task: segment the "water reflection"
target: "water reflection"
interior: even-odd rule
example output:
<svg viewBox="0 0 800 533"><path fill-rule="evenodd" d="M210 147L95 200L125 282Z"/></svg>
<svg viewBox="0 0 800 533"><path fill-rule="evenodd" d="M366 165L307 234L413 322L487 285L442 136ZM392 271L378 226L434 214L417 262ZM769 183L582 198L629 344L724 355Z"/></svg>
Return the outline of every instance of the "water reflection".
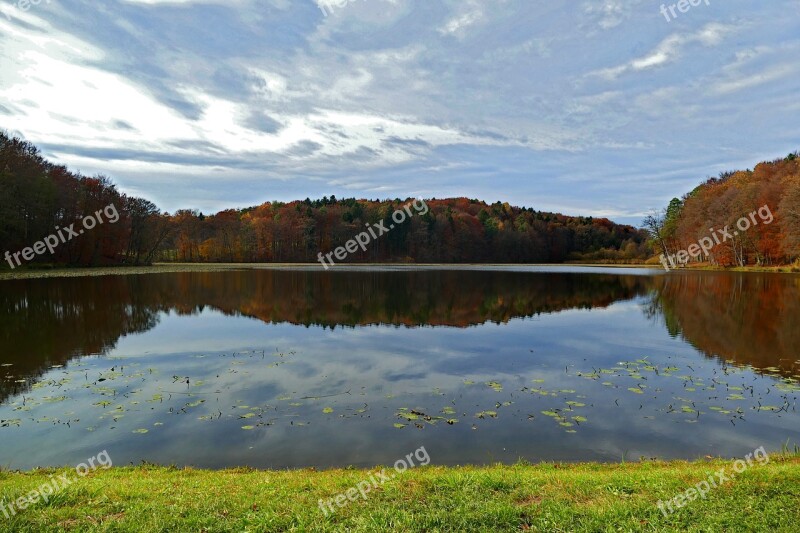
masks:
<svg viewBox="0 0 800 533"><path fill-rule="evenodd" d="M379 271L269 270L17 281L0 284L0 374L0 462L17 467L71 463L71 456L113 447L115 461L141 460L212 467L243 465L274 467L365 465L389 462L424 443L438 464L531 460L618 460L623 454L687 458L707 453L734 454L797 437L797 362L798 276L684 273L669 276L577 271L384 269Z"/></svg>
<svg viewBox="0 0 800 533"><path fill-rule="evenodd" d="M158 324L160 313L171 311L179 315L196 315L209 307L227 315L253 317L271 325L283 323L334 328L384 324L409 327L430 326L466 327L486 323L506 323L511 319L571 309L600 308L647 293L653 282L642 276L552 274L536 276L516 271L340 271L329 273L316 271L254 270L246 271L26 280L4 282L0 287L0 360L14 365L0 385L0 401L25 389L19 379L35 378L54 364L64 364L74 356L106 354L122 336L148 331Z"/></svg>
<svg viewBox="0 0 800 533"><path fill-rule="evenodd" d="M689 272L656 277L650 312L663 320L670 333L681 336L706 356L763 369L779 367L785 376L795 373L800 357L800 276L748 273Z"/></svg>

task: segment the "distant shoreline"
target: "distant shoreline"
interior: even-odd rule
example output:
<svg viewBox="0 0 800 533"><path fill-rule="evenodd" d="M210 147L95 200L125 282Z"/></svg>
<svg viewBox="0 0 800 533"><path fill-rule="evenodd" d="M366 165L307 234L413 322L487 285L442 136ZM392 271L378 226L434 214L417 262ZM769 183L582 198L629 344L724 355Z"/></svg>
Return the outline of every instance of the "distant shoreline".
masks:
<svg viewBox="0 0 800 533"><path fill-rule="evenodd" d="M0 270L0 281L10 280L56 278L89 277L116 275L134 275L189 272L217 272L262 269L308 268L323 267L317 263L157 263L151 266L73 267L60 267L49 269ZM388 268L450 268L479 267L493 268L498 267L508 268L519 267L635 269L662 270L661 265L629 264L575 263L508 264L498 263L350 263L339 265L343 268ZM698 271L702 272L787 273L800 273L800 268L789 266L781 267L740 267L732 268L710 267L686 267L672 272Z"/></svg>
<svg viewBox="0 0 800 533"><path fill-rule="evenodd" d="M319 263L156 263L150 266L71 267L39 268L11 270L0 270L0 280L87 277L118 275L134 275L187 272L217 272L243 270L301 268L305 269L314 268L324 269ZM596 264L516 264L486 263L348 263L339 265L342 269L351 268L439 268L443 269L450 268L479 267L494 268L531 267L596 268L661 269L660 265L616 264L612 265Z"/></svg>

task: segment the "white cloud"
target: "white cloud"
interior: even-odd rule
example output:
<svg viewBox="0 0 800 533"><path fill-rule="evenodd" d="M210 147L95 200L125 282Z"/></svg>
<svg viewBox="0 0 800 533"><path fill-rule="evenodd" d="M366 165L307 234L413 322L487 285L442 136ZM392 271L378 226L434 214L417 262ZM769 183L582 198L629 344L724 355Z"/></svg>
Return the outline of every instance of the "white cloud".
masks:
<svg viewBox="0 0 800 533"><path fill-rule="evenodd" d="M596 19L598 24L602 29L607 30L618 26L629 17L635 5L640 3L640 0L603 0L584 3L584 12L591 17Z"/></svg>
<svg viewBox="0 0 800 533"><path fill-rule="evenodd" d="M452 35L463 38L468 28L480 22L484 17L483 6L474 0L466 0L462 5L463 7L460 13L450 19L436 30L443 35Z"/></svg>
<svg viewBox="0 0 800 533"><path fill-rule="evenodd" d="M795 63L790 65L778 65L758 73L742 75L740 78L717 82L712 87L712 91L718 94L725 94L751 88L798 74L798 69Z"/></svg>
<svg viewBox="0 0 800 533"><path fill-rule="evenodd" d="M427 191L431 195L460 194L628 215L686 191L705 171L766 154L796 137L798 74L791 60L799 52L793 2L760 3L757 9L743 9L743 0L731 0L667 24L652 3L633 0L534 2L527 0L446 0L440 3L405 0L353 0L324 18L314 0L134 0L90 5L87 0L72 0L22 12L7 2L0 3L0 52L0 127L20 133L65 164L109 173L134 191L155 190L171 209L181 198L225 200L275 194L279 183L285 199L357 191ZM745 134L737 124L759 124L759 136ZM574 198L576 190L592 197L580 205Z"/></svg>
<svg viewBox="0 0 800 533"><path fill-rule="evenodd" d="M684 48L688 45L698 43L708 47L716 46L721 43L725 36L733 32L736 27L715 23L709 23L697 32L689 34L673 34L662 40L656 48L646 55L632 60L619 66L594 71L589 75L597 75L610 80L618 78L622 74L633 71L641 71L665 65L675 61L680 58Z"/></svg>

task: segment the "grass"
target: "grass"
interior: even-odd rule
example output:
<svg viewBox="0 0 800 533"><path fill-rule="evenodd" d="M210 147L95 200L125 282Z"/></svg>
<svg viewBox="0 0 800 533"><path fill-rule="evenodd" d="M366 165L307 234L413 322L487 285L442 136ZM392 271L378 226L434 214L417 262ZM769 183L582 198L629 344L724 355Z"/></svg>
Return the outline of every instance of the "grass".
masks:
<svg viewBox="0 0 800 533"><path fill-rule="evenodd" d="M703 270L725 271L736 272L756 272L779 273L800 273L800 266L796 265L786 265L782 266L757 266L735 267L726 268L724 267L716 267L710 266L697 268Z"/></svg>
<svg viewBox="0 0 800 533"><path fill-rule="evenodd" d="M26 279L59 278L89 277L123 275L139 275L189 272L215 272L245 270L259 267L263 268L276 267L301 266L297 264L260 264L208 263L160 263L148 266L119 266L97 267L54 267L50 268L28 267L11 270L7 268L0 268L0 281Z"/></svg>
<svg viewBox="0 0 800 533"><path fill-rule="evenodd" d="M764 266L749 265L742 267L729 267L717 266L706 263L695 263L675 269L671 269L674 271L701 271L724 272L745 272L750 273L754 272L763 273L800 273L800 262L795 262L794 264L788 265ZM657 261L655 264L660 265Z"/></svg>
<svg viewBox="0 0 800 533"><path fill-rule="evenodd" d="M83 277L119 275L133 275L186 272L216 272L223 271L296 267L321 267L319 263L157 263L151 266L76 267L66 267L35 265L12 270L0 264L0 280ZM351 263L341 266L372 267L400 266L411 267L457 267L474 266L480 267L503 266L522 266L605 267L628 268L657 268L653 265L635 264L603 264L589 263L581 264L575 263L553 264L426 264L370 263Z"/></svg>
<svg viewBox="0 0 800 533"><path fill-rule="evenodd" d="M732 473L732 461L666 462L656 461L616 464L552 464L474 467L421 467L405 472L371 492L365 501L359 497L326 518L317 501L331 499L369 477L375 470L331 470L259 471L248 469L208 471L146 465L95 471L61 491L48 503L40 502L8 520L0 513L0 531L136 531L159 532L185 531L206 532L237 531L551 531L796 531L800 518L800 456L774 453L767 465L753 465L735 478L666 518L656 506L658 500L669 500L722 468ZM47 482L51 476L75 471L62 469L27 472L0 472L0 499L14 500Z"/></svg>
<svg viewBox="0 0 800 533"><path fill-rule="evenodd" d="M247 267L230 264L158 264L151 266L126 266L73 268L69 267L38 268L28 267L11 270L7 268L0 268L0 280L53 278L86 277L117 275L136 275L181 272L211 272L242 269Z"/></svg>
<svg viewBox="0 0 800 533"><path fill-rule="evenodd" d="M158 263L151 266L124 266L102 267L63 267L43 268L39 266L22 268L11 270L0 265L0 281L8 280L54 278L87 277L119 275L134 275L187 272L213 272L258 269L272 269L296 267L314 267L322 270L320 263ZM565 265L512 265L488 264L484 265L452 264L408 264L386 263L353 263L341 266L374 267L396 266L417 267L435 267L494 266L612 266L622 268L642 267L645 265Z"/></svg>
<svg viewBox="0 0 800 533"><path fill-rule="evenodd" d="M211 272L237 270L297 267L317 267L320 263L158 263L151 266L137 266L91 267L84 268L74 267L55 267L38 265L12 270L0 264L0 280L77 277L119 275L133 275L184 272ZM549 267L553 266L572 267L599 267L624 269L629 268L637 268L664 269L659 263L621 263L573 262L559 264L401 264L408 267L448 267L481 266L485 267L496 266L528 266ZM800 273L800 265L777 266L719 267L702 264L678 269L676 271L692 271L757 272L784 273ZM390 266L402 266L396 263L353 263L341 266L373 267Z"/></svg>

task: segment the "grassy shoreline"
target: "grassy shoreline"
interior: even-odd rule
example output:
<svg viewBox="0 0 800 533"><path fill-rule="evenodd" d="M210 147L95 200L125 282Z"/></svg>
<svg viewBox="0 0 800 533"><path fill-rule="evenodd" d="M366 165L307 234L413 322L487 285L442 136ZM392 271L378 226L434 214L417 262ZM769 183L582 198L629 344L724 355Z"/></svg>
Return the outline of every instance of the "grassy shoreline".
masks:
<svg viewBox="0 0 800 533"><path fill-rule="evenodd" d="M693 462L677 461L651 461L617 464L557 464L468 467L421 467L409 470L373 490L364 500L359 496L326 517L318 501L334 498L380 470L330 470L260 471L248 469L212 471L152 466L125 467L94 471L56 494L47 504L40 502L7 520L0 510L0 529L18 531L386 531L764 531L795 531L800 518L800 456L773 454L766 465L755 464L726 483L665 517L656 504L669 500L722 469L733 473L734 461L717 459ZM29 472L0 472L0 499L11 500L25 495L57 475L75 471L63 469L46 469Z"/></svg>
<svg viewBox="0 0 800 533"><path fill-rule="evenodd" d="M74 268L64 267L49 269L20 269L12 271L8 269L0 270L0 281L8 280L105 276L116 275L137 275L188 272L216 272L260 269L313 268L318 267L321 271L322 267L319 263L160 263L150 266L131 267L127 266L103 267L78 267ZM415 264L395 263L344 264L342 267L360 267L364 268L377 267L435 267L440 268L455 267L512 267L516 266L563 267L577 267L594 268L598 267L621 268L656 268L652 266L638 265L550 264L520 265L516 264Z"/></svg>
<svg viewBox="0 0 800 533"><path fill-rule="evenodd" d="M772 273L795 274L800 273L800 266L786 265L784 266L765 266L759 267L755 266L741 267L729 267L731 268L712 266L700 266L687 268L684 270L721 272L733 272L756 273Z"/></svg>
<svg viewBox="0 0 800 533"><path fill-rule="evenodd" d="M72 268L66 267L60 267L49 269L20 269L12 271L8 269L0 270L0 281L22 279L63 278L76 277L89 277L119 275L138 275L183 272L209 272L239 270L249 267L231 264L157 264L149 266L79 267Z"/></svg>
<svg viewBox="0 0 800 533"><path fill-rule="evenodd" d="M127 266L75 268L61 267L49 269L41 268L11 270L7 269L0 269L0 281L23 279L86 277L117 275L137 275L186 272L215 272L258 269L273 269L322 267L317 263L158 263L151 266L131 267ZM433 267L440 268L455 267L511 267L520 266L543 267L587 268L644 269L659 271L664 269L659 265L629 264L602 264L580 263L547 264L430 264L367 263L342 265L344 267ZM733 268L707 267L690 267L676 271L747 272L795 273L800 272L797 267L755 267Z"/></svg>

